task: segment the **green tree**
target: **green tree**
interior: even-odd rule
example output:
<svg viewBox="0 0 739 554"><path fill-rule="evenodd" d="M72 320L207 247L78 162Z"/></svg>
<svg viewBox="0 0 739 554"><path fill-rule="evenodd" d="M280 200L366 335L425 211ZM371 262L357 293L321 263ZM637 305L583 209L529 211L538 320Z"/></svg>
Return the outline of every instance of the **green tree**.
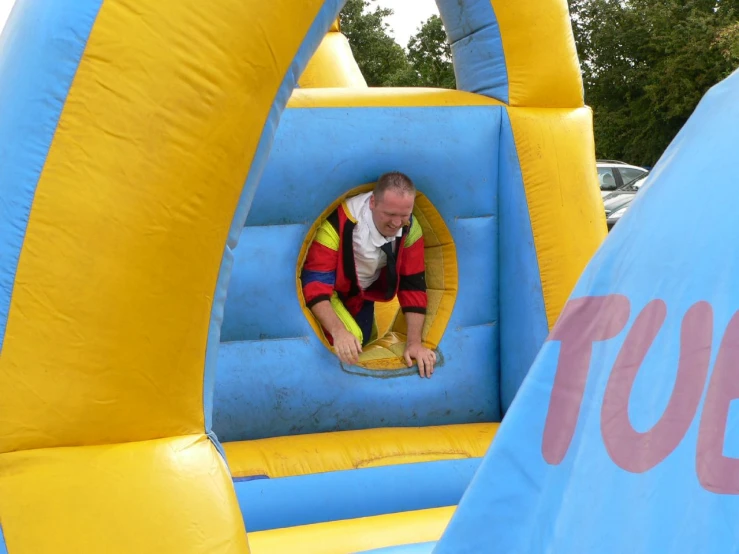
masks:
<svg viewBox="0 0 739 554"><path fill-rule="evenodd" d="M451 52L441 19L436 14L424 22L416 34L409 40L407 53L389 34L390 28L384 19L392 14L393 10L372 5L372 0L348 0L340 15L341 28L348 40L357 63L369 86L428 87L455 88L455 79L451 57Z"/></svg>
<svg viewBox="0 0 739 554"><path fill-rule="evenodd" d="M388 33L389 27L384 19L393 13L391 9L376 7L372 10L370 0L348 0L340 14L341 30L347 38L358 65L369 86L387 86L395 84L394 80L400 75L409 72L409 63L405 52Z"/></svg>
<svg viewBox="0 0 739 554"><path fill-rule="evenodd" d="M440 16L432 15L421 27L417 34L408 41L408 60L418 76L416 87L417 86L447 88L452 89L456 88L456 83L452 60L451 50Z"/></svg>
<svg viewBox="0 0 739 554"><path fill-rule="evenodd" d="M596 149L599 157L616 158L648 166L654 163L687 120L706 91L713 85L728 75L739 63L739 30L737 15L739 1L711 0L569 0L573 27L582 69L586 101L594 110Z"/></svg>

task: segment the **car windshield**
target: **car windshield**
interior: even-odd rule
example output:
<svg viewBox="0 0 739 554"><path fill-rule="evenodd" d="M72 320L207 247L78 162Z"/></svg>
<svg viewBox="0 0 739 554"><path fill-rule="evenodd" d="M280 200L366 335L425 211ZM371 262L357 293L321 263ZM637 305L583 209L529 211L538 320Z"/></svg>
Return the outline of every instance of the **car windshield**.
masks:
<svg viewBox="0 0 739 554"><path fill-rule="evenodd" d="M648 175L648 173L639 176L629 181L617 188L618 191L631 192L637 192L645 182Z"/></svg>

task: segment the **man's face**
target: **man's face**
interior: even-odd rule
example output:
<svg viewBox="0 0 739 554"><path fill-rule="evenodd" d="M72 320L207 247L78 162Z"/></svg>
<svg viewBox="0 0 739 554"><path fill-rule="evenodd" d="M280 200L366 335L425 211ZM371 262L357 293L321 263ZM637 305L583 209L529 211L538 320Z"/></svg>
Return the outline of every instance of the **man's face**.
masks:
<svg viewBox="0 0 739 554"><path fill-rule="evenodd" d="M374 193L370 200L370 208L372 212L375 225L382 235L386 237L394 237L401 227L408 224L414 207L414 195L391 189L385 191L379 198Z"/></svg>

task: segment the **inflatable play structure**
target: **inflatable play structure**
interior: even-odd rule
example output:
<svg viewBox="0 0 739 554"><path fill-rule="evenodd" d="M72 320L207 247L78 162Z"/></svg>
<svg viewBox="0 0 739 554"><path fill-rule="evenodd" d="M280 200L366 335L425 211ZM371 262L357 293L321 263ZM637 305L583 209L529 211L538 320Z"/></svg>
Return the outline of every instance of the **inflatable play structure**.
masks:
<svg viewBox="0 0 739 554"><path fill-rule="evenodd" d="M591 485L600 475L574 454L549 467L538 451L555 348L548 342L522 394L516 394L589 259L607 235L595 169L591 113L583 104L581 79L565 0L437 0L454 56L458 90L367 88L337 22L341 0L159 0L17 0L0 42L0 551L12 554L76 553L233 553L486 552L504 536L496 552L542 552L514 542L513 534L546 544L548 534L528 532L536 518L545 518L562 541L556 510L539 500L550 477L567 486L568 472L580 470ZM406 323L394 302L377 309L378 339L366 348L356 367L340 365L303 300L300 284L305 251L330 210L392 169L410 174L419 190L414 213L424 237L429 306L423 338L441 360L431 380L402 364ZM592 313L594 304L573 302L557 330ZM592 271L579 294L609 292L607 279ZM563 447L555 413L551 456L558 459ZM624 297L609 300L621 318ZM450 528L441 536L472 480ZM505 415L504 434L492 441ZM614 234L624 236L627 221Z"/></svg>

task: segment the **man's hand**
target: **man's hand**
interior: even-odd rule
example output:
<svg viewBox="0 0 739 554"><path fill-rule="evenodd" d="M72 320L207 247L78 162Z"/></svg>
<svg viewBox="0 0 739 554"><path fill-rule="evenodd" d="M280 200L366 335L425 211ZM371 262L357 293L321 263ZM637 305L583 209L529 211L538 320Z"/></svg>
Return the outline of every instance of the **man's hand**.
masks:
<svg viewBox="0 0 739 554"><path fill-rule="evenodd" d="M349 331L346 328L336 314L329 301L321 301L314 305L311 309L313 313L321 324L323 328L329 332L333 338L333 344L334 350L341 362L347 364L355 365L358 361L359 356L362 351L362 346L359 340Z"/></svg>
<svg viewBox="0 0 739 554"><path fill-rule="evenodd" d="M416 360L418 367L420 376L430 378L434 371L434 365L436 361L436 355L433 351L426 348L420 343L407 343L404 355L405 360L409 368L413 366L413 360Z"/></svg>
<svg viewBox="0 0 739 554"><path fill-rule="evenodd" d="M333 335L334 350L342 363L354 365L358 362L359 356L362 351L362 346L358 339L350 332L345 328L341 328Z"/></svg>

